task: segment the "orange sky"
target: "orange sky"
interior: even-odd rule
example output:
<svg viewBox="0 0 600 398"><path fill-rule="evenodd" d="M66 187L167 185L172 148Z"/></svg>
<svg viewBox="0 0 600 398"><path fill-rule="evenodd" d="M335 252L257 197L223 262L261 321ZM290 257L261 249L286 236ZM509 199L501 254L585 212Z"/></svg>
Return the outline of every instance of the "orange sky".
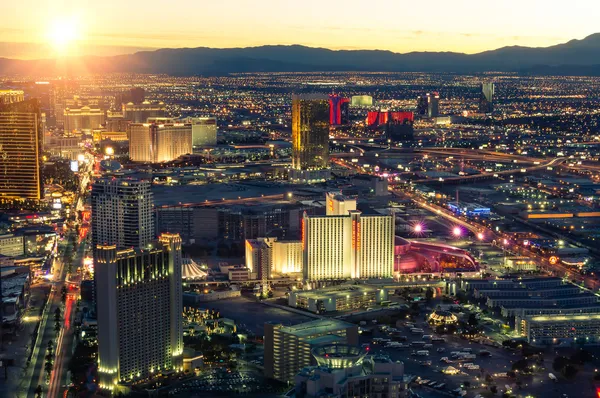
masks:
<svg viewBox="0 0 600 398"><path fill-rule="evenodd" d="M454 51L472 53L509 45L546 46L584 37L600 29L597 19L600 14L600 3L596 0L572 0L562 6L547 0L424 0L420 2L412 0L301 0L127 0L79 1L20 0L17 8L14 2L1 1L0 55L16 58L36 58L60 55L95 54L101 55L132 52L143 48L182 47L231 47L270 44L299 44L337 49L383 49L399 52L422 51ZM49 30L56 25L76 25L78 42L60 50L49 44Z"/></svg>

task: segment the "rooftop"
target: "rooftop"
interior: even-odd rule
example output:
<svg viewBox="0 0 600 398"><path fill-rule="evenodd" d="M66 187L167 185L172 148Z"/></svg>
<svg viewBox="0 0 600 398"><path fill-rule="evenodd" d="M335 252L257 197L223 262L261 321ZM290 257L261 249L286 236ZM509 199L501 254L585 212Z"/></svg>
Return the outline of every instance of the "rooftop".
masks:
<svg viewBox="0 0 600 398"><path fill-rule="evenodd" d="M307 337L319 334L325 334L334 332L352 327L356 327L356 325L342 321L333 319L320 319L291 326L283 326L280 330L285 333L292 334L298 337Z"/></svg>

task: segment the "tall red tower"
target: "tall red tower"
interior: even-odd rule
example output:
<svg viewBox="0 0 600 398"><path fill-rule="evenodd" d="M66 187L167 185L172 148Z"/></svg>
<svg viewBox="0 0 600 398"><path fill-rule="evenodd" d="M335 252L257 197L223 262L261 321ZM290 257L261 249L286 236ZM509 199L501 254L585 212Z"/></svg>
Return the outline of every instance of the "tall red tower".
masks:
<svg viewBox="0 0 600 398"><path fill-rule="evenodd" d="M330 115L330 125L340 125L348 123L348 110L350 99L342 97L336 94L329 95Z"/></svg>

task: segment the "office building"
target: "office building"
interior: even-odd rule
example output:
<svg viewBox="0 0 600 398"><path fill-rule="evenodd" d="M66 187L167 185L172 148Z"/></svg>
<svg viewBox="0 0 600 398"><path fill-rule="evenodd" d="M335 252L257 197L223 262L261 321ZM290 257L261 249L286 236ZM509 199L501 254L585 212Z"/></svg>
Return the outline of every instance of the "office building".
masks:
<svg viewBox="0 0 600 398"><path fill-rule="evenodd" d="M343 125L348 123L349 111L349 107L350 99L342 97L335 94L329 95L330 125L335 126Z"/></svg>
<svg viewBox="0 0 600 398"><path fill-rule="evenodd" d="M292 382L296 374L305 367L316 364L316 360L312 357L311 352L313 348L330 344L339 344L358 345L358 326L353 324L334 319L321 319L291 326L273 323L264 323L264 368L265 376L284 382Z"/></svg>
<svg viewBox="0 0 600 398"><path fill-rule="evenodd" d="M145 101L140 104L136 104L132 102L127 103L122 105L123 117L126 120L128 120L133 123L146 123L148 118L161 117L166 117L166 106L163 102L155 103L150 103L149 101Z"/></svg>
<svg viewBox="0 0 600 398"><path fill-rule="evenodd" d="M43 196L43 182L41 176L41 153L42 137L40 112L37 100L26 101L0 105L0 200L40 200Z"/></svg>
<svg viewBox="0 0 600 398"><path fill-rule="evenodd" d="M128 249L118 250L115 245L100 245L96 247L97 257L95 276L99 298L97 302L98 326L98 365L99 387L112 390L120 383L129 383L136 380L147 379L165 372L183 371L183 346L181 294L181 263L180 240L176 235L162 236L160 241L150 243L142 249Z"/></svg>
<svg viewBox="0 0 600 398"><path fill-rule="evenodd" d="M25 99L23 90L13 90L9 89L7 90L0 90L0 105L5 105L18 102L23 102Z"/></svg>
<svg viewBox="0 0 600 398"><path fill-rule="evenodd" d="M340 285L331 287L306 291L300 290L291 291L288 300L288 306L299 308L320 314L329 312L354 310L361 309L366 309L388 300L388 292L384 289L361 285Z"/></svg>
<svg viewBox="0 0 600 398"><path fill-rule="evenodd" d="M290 180L301 181L309 182L322 181L328 178L329 152L329 101L327 96L316 94L306 94L304 95L295 95L292 100L292 168L290 172Z"/></svg>
<svg viewBox="0 0 600 398"><path fill-rule="evenodd" d="M375 397L398 398L407 396L406 385L404 381L404 365L401 361L395 362L385 355L374 355L368 356L366 351L358 347L340 344L333 344L314 348L311 353L318 365L303 368L295 377L295 395L299 398L318 398L326 396L331 398L354 397Z"/></svg>
<svg viewBox="0 0 600 398"><path fill-rule="evenodd" d="M354 205L352 200L338 195L327 195L327 216L312 216L304 215L302 227L303 265L304 279L311 281L333 279L366 278L389 278L393 276L394 264L394 216L387 214L364 214L356 210L350 210Z"/></svg>
<svg viewBox="0 0 600 398"><path fill-rule="evenodd" d="M488 114L493 112L494 108L494 98L495 84L491 82L481 83L480 89L479 108L479 112Z"/></svg>
<svg viewBox="0 0 600 398"><path fill-rule="evenodd" d="M196 117L194 118L187 118L186 123L191 123L192 127L192 146L195 148L200 148L208 146L217 146L217 119L214 117Z"/></svg>
<svg viewBox="0 0 600 398"><path fill-rule="evenodd" d="M80 108L66 108L63 115L64 125L64 130L67 132L80 132L84 130L89 131L94 129L98 129L105 124L106 118L104 110L97 108L91 108L88 106L84 106Z"/></svg>
<svg viewBox="0 0 600 398"><path fill-rule="evenodd" d="M149 118L152 123L133 123L129 125L129 151L130 159L135 162L143 162L154 163L171 161L183 155L192 153L192 125L184 123L173 123L171 119L160 120Z"/></svg>
<svg viewBox="0 0 600 398"><path fill-rule="evenodd" d="M21 236L10 234L0 235L0 255L9 257L13 257L22 256L24 253L24 241L23 236Z"/></svg>
<svg viewBox="0 0 600 398"><path fill-rule="evenodd" d="M149 182L140 180L121 178L104 178L96 180L92 186L91 198L92 212L92 237L93 247L100 245L115 245L119 248L137 247L143 247L154 238L152 211L153 202Z"/></svg>

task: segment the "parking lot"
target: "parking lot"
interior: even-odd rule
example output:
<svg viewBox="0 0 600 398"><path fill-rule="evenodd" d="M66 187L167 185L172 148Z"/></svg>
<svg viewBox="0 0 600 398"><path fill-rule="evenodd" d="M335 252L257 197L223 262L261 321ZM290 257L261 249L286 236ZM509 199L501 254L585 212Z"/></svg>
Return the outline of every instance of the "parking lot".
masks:
<svg viewBox="0 0 600 398"><path fill-rule="evenodd" d="M172 396L186 396L192 394L195 396L207 396L223 395L230 396L244 395L256 393L270 394L275 392L268 383L264 383L263 377L253 373L238 371L229 371L218 369L204 371L199 378L188 381L173 389L168 393Z"/></svg>
<svg viewBox="0 0 600 398"><path fill-rule="evenodd" d="M577 395L573 395L573 383L562 380L555 382L549 379L548 373L552 372L552 358L547 358L544 365L548 370L538 370L534 375L522 378L523 382L520 389L514 380L507 377L506 372L511 371L513 362L522 358L520 351L513 351L505 348L471 342L456 335L436 335L428 324L427 324L424 313L415 320L413 327L423 329L422 333L411 333L411 324L406 322L391 330L386 330L376 325L372 327L372 334L361 334L361 344L368 344L371 352L381 352L388 355L392 360L405 362L405 374L415 375L415 382L411 383L411 389L421 397L458 396L453 391L465 385L466 397L475 397L480 394L485 397L493 395L485 386L496 385L500 397L504 391L510 390L518 397L534 396L561 397L565 394L570 397L594 397L592 389L580 391ZM452 353L470 351L470 358L461 359L456 356L452 357ZM453 375L442 373L449 366L456 368L459 372ZM422 336L442 337L444 341L433 342ZM425 342L426 346L412 346L414 342ZM428 355L417 355L417 351L428 351ZM485 379L488 374L492 377L493 381ZM469 370L464 364L473 364ZM444 362L441 358L448 358ZM386 339L382 342L376 340ZM399 342L403 347L398 347Z"/></svg>

